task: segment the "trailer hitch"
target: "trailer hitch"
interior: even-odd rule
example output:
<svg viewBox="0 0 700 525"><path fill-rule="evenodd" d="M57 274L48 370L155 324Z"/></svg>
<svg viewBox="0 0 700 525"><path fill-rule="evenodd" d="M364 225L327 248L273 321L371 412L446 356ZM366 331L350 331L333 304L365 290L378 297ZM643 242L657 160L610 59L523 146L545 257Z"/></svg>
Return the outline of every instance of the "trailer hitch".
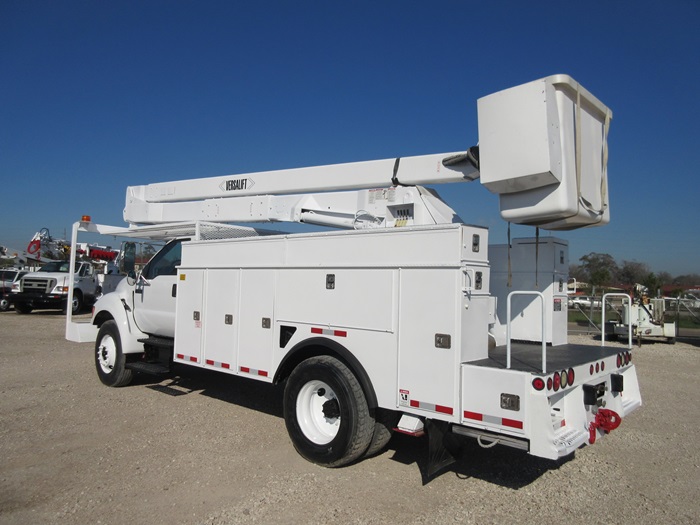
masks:
<svg viewBox="0 0 700 525"><path fill-rule="evenodd" d="M597 413L594 420L589 425L589 443L594 444L596 440L596 430L599 428L607 433L619 427L622 419L616 412L608 409L600 408Z"/></svg>

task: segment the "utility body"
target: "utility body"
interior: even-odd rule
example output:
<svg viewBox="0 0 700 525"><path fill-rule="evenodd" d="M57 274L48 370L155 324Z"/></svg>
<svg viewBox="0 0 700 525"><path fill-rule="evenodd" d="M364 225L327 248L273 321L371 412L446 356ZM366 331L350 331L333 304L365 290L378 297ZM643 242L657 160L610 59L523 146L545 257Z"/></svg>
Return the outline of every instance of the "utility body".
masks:
<svg viewBox="0 0 700 525"><path fill-rule="evenodd" d="M96 371L104 384L123 387L139 372L168 372L171 362L284 385L284 416L291 441L302 456L321 465L340 466L381 451L394 431L429 436L429 474L444 466L454 436L474 437L485 447L497 443L550 459L560 458L616 428L642 402L630 350L569 345L566 334L568 243L556 237L522 239L489 247L487 229L467 224L426 185L478 180L501 197L501 215L510 221L558 231L603 224L609 221L607 190L607 134L612 113L570 77L558 74L479 100L479 146L463 152L128 187L124 214L130 228L104 227L85 218L73 227L74 244L79 230L128 237L170 240L139 272L135 269L134 243L126 242L121 264L128 276L96 303L90 324L67 321L67 338L77 341L94 341ZM308 222L347 230L290 234L222 224L235 221Z"/></svg>

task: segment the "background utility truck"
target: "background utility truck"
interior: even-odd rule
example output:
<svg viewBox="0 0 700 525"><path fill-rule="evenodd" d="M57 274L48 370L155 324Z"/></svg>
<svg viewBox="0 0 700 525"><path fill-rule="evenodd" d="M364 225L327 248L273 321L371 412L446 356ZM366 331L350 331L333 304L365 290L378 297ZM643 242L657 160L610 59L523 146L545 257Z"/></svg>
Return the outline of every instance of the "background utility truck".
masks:
<svg viewBox="0 0 700 525"><path fill-rule="evenodd" d="M451 460L444 446L458 436L472 437L485 447L498 443L544 458L559 459L617 427L642 402L630 350L567 344L566 291L569 246L563 239L534 237L489 247L486 228L464 224L436 193L419 185L479 180L500 198L501 215L508 221L556 231L608 223L607 136L611 115L609 109L570 77L558 74L479 99L479 145L463 152L162 183L128 188L124 215L128 228L108 227L84 219L73 226L73 244L81 231L169 241L139 273L132 270L135 243L126 243L121 263L129 276L96 303L90 324L67 321L68 339L95 342L96 373L106 386L124 386L139 372L166 372L172 362L284 385L284 417L292 443L302 456L324 466L341 466L381 451L394 431L429 436L429 475ZM296 221L342 228L318 233L284 234L224 223Z"/></svg>
<svg viewBox="0 0 700 525"><path fill-rule="evenodd" d="M61 261L50 261L46 263L36 272L27 273L12 285L11 301L14 305L15 311L19 314L29 314L35 309L58 309L67 310L70 303L71 313L79 313L85 304L92 304L101 292L98 278L92 263L87 261L79 262ZM69 280L73 281L73 291L69 302ZM74 275L70 271L70 267L74 268Z"/></svg>

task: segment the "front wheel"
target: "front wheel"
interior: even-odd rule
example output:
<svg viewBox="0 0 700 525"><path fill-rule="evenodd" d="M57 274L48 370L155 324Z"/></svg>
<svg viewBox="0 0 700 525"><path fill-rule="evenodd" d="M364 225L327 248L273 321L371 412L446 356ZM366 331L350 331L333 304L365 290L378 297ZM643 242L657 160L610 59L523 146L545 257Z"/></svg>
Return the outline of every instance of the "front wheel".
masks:
<svg viewBox="0 0 700 525"><path fill-rule="evenodd" d="M19 304L15 303L14 308L15 308L15 312L19 314L28 314L32 312L33 308L30 306L23 304Z"/></svg>
<svg viewBox="0 0 700 525"><path fill-rule="evenodd" d="M328 467L340 467L358 459L368 449L374 433L375 421L370 413L364 393L357 379L346 365L331 356L317 356L305 360L294 369L287 382L284 394L284 416L288 432L295 448L307 460Z"/></svg>
<svg viewBox="0 0 700 525"><path fill-rule="evenodd" d="M125 368L126 360L125 356L122 351L119 331L115 321L111 320L104 323L99 330L95 346L95 363L98 376L102 383L108 386L116 387L125 386L131 382L133 373L131 369Z"/></svg>
<svg viewBox="0 0 700 525"><path fill-rule="evenodd" d="M10 304L9 300L4 296L3 296L1 297L0 298L0 311L4 312L5 311L9 310Z"/></svg>

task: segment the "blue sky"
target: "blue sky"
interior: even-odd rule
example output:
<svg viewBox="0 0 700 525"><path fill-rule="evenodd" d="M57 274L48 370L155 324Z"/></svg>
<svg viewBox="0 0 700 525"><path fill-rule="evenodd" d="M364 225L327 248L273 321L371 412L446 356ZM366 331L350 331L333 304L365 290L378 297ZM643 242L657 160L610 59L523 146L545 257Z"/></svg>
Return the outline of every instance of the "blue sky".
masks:
<svg viewBox="0 0 700 525"><path fill-rule="evenodd" d="M612 221L608 226L556 234L570 241L571 261L593 251L609 253L617 259L649 263L652 270L678 274L700 273L700 173L696 159L700 143L700 101L700 2L695 0L554 2L384 1L365 2L217 1L61 1L1 0L0 5L0 173L3 201L0 211L0 244L23 250L34 233L45 226L58 238L84 213L101 223L121 225L126 186L162 181L463 150L477 143L476 98L557 72L570 74L613 110L610 144L609 178ZM491 242L506 242L506 226L498 214L498 200L477 182L437 188L465 221L490 227ZM513 236L533 236L533 228L514 227Z"/></svg>

